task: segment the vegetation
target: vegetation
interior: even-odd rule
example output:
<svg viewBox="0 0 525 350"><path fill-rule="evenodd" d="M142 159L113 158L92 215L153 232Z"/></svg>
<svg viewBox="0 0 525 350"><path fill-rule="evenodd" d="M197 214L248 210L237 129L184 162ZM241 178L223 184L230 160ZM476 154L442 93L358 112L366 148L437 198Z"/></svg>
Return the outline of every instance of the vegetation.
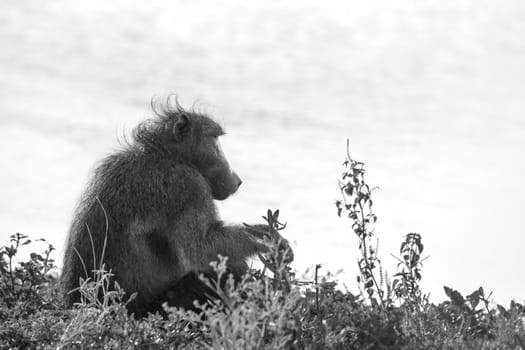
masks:
<svg viewBox="0 0 525 350"><path fill-rule="evenodd" d="M202 278L222 299L196 306L198 312L166 307L163 315L156 314L138 320L128 314L125 306L128 299L123 289L109 290L110 272L102 268L94 272L94 277L81 282L82 301L72 309L64 309L59 293L54 262L50 257L54 248L48 243L42 254L32 253L28 261L15 264L15 259L20 247L32 243L26 235L14 234L8 245L0 248L0 349L141 349L436 349L525 349L525 307L513 301L507 308L498 304L496 308L489 307L489 299L482 287L465 297L453 288L443 287L449 300L437 304L431 303L419 288L424 248L421 235L414 233L407 234L400 246L398 270L391 281L383 270L373 240L375 236L373 226L377 219L372 210L374 189L366 183L364 164L352 159L348 151L340 181L341 199L336 202L337 214L348 219L352 230L358 238L360 296L340 290L335 283L319 276L320 265L316 265L313 281L299 281L292 273L275 233L285 228L279 221L279 211L269 211L264 218L269 224L268 240L272 248L271 253L260 257L264 267L247 275L237 284L225 272L226 257L220 257L214 265L217 281Z"/></svg>

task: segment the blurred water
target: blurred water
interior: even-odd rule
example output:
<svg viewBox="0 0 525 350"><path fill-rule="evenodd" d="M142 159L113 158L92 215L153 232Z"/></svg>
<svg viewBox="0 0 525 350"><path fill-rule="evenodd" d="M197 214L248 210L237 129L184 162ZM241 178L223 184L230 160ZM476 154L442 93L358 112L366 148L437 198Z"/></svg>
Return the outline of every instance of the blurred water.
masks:
<svg viewBox="0 0 525 350"><path fill-rule="evenodd" d="M150 97L175 92L183 101L216 116L230 133L223 141L224 149L245 183L238 194L220 205L223 217L231 221L257 222L268 208L279 208L288 224L287 236L296 242L296 266L301 270L320 262L331 270L346 269L340 280L353 290L357 246L346 222L337 219L333 204L338 195L337 181L347 136L351 141L353 157L367 162L369 182L380 186L375 202L383 262L393 275L395 263L389 254L396 252L403 235L413 231L422 233L430 257L424 269L424 288L440 300L444 283L467 293L481 285L495 293L496 300L523 299L525 257L521 252L524 246L525 150L525 3L518 0L498 1L340 1L160 1L152 4L124 1L56 1L43 3L33 0L0 3L0 159L3 169L0 173L0 242L16 231L45 237L61 249L76 200L95 161L117 146L116 138L147 115Z"/></svg>

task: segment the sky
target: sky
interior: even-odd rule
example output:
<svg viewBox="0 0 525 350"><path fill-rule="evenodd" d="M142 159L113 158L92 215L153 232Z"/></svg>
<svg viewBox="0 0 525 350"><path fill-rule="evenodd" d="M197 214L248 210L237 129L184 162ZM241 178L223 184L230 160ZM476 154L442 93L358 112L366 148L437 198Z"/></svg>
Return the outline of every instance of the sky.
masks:
<svg viewBox="0 0 525 350"><path fill-rule="evenodd" d="M345 271L337 276L340 283L354 291L358 248L348 220L338 219L334 204L340 195L337 185L349 138L351 155L366 164L368 182L380 188L374 193L374 209L379 218L376 228L381 261L391 276L395 273L398 248L406 233L421 232L429 258L424 262L422 289L438 301L444 299L443 284L467 294L482 285L501 303L524 299L525 279L520 271L525 265L524 245L525 169L525 5L520 1L385 1L252 1L161 1L151 4L129 1L53 1L43 5L35 0L24 0L9 4L0 1L0 113L0 224L0 243L5 243L15 231L47 239L56 246L58 265L75 205L96 162L119 147L118 139L150 114L150 98L176 93L183 104L212 114L229 132L221 143L229 160L244 182L236 196L218 204L223 219L233 222L260 222L267 209L279 209L288 226L283 234L294 243L296 269L301 272L321 262L324 271Z"/></svg>

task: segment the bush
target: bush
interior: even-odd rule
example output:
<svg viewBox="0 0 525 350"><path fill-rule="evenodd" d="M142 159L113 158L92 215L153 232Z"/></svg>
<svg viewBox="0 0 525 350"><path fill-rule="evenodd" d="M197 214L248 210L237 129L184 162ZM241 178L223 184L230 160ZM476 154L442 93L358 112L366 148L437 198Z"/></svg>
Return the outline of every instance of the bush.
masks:
<svg viewBox="0 0 525 350"><path fill-rule="evenodd" d="M270 229L267 234L272 251L261 258L263 269L249 272L238 284L225 273L226 257L221 257L213 266L216 277L211 280L201 276L202 281L215 291L219 298L196 306L194 311L165 307L164 313L137 319L127 313L126 304L130 299L118 285L112 290L108 289L111 272L102 268L80 284L81 301L72 309L65 309L62 303L51 257L54 248L43 240L47 247L42 254L32 253L27 261L16 264L15 259L20 247L32 243L27 236L20 234L11 235L10 243L0 250L0 349L210 349L525 349L525 306L512 301L510 306L489 307L489 297L481 287L467 296L449 287L443 287L449 300L435 305L419 289L422 270L423 237L416 233L408 234L401 244L397 271L392 282L382 268L372 239L374 235L373 225L378 218L372 210L374 188L365 181L364 163L351 159L347 146L347 156L340 184L342 199L336 202L338 215L348 218L358 240L360 296L341 290L326 277L319 276L320 265L316 265L312 281L297 281L288 264L287 252L282 250L276 233L286 227L279 222L279 211L269 211L265 217Z"/></svg>

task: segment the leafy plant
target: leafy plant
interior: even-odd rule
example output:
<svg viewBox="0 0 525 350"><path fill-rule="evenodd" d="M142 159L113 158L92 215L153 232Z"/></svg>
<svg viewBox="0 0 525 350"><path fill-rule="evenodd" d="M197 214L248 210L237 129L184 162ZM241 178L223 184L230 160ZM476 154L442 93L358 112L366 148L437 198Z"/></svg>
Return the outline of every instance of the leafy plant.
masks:
<svg viewBox="0 0 525 350"><path fill-rule="evenodd" d="M445 301L440 305L442 309L446 309L442 316L454 327L456 328L458 333L465 337L492 336L490 326L492 322L493 314L489 307L489 300L491 293L487 297L482 286L464 298L457 290L444 286L444 290L450 301Z"/></svg>
<svg viewBox="0 0 525 350"><path fill-rule="evenodd" d="M384 301L385 293L378 282L375 272L381 263L377 255L377 244L373 246L372 239L374 235L374 230L373 226L377 220L377 216L373 212L372 207L373 205L372 194L376 188L371 186L366 182L365 175L364 163L355 160L350 156L349 147L349 142L347 139L347 145L346 160L343 162L344 170L339 181L339 185L342 199L335 202L339 218L343 214L352 221L351 228L358 238L359 242L360 257L358 263L360 274L357 279L373 304L379 303L384 309Z"/></svg>
<svg viewBox="0 0 525 350"><path fill-rule="evenodd" d="M272 281L274 288L278 288L286 291L290 291L294 277L290 264L294 259L293 252L288 244L286 244L279 232L286 228L286 223L279 222L279 209L274 212L268 209L267 215L262 217L267 223L267 229L263 230L247 224L243 224L250 229L259 232L262 236L265 243L269 248L269 252L265 254L259 253L258 256L264 267L262 271L251 271L252 274L258 278L267 277L267 271L271 271L274 277Z"/></svg>
<svg viewBox="0 0 525 350"><path fill-rule="evenodd" d="M54 260L50 258L51 252L56 249L44 239L35 240L44 242L47 246L44 252L40 254L31 252L29 260L15 264L15 258L19 251L20 247L30 244L31 242L27 235L17 233L10 236L10 245L0 248L0 304L4 304L9 308L20 302L27 301L31 301L26 307L28 313L30 309L42 307L46 304L45 293L41 292L53 281L54 277L49 272L56 267L54 264Z"/></svg>
<svg viewBox="0 0 525 350"><path fill-rule="evenodd" d="M398 271L394 276L392 287L395 296L404 303L408 304L415 310L419 310L419 307L422 302L422 294L418 284L421 279L422 258L421 257L424 247L421 235L417 233L410 233L405 236L405 239L402 243L400 249L400 257L393 256L398 260Z"/></svg>

